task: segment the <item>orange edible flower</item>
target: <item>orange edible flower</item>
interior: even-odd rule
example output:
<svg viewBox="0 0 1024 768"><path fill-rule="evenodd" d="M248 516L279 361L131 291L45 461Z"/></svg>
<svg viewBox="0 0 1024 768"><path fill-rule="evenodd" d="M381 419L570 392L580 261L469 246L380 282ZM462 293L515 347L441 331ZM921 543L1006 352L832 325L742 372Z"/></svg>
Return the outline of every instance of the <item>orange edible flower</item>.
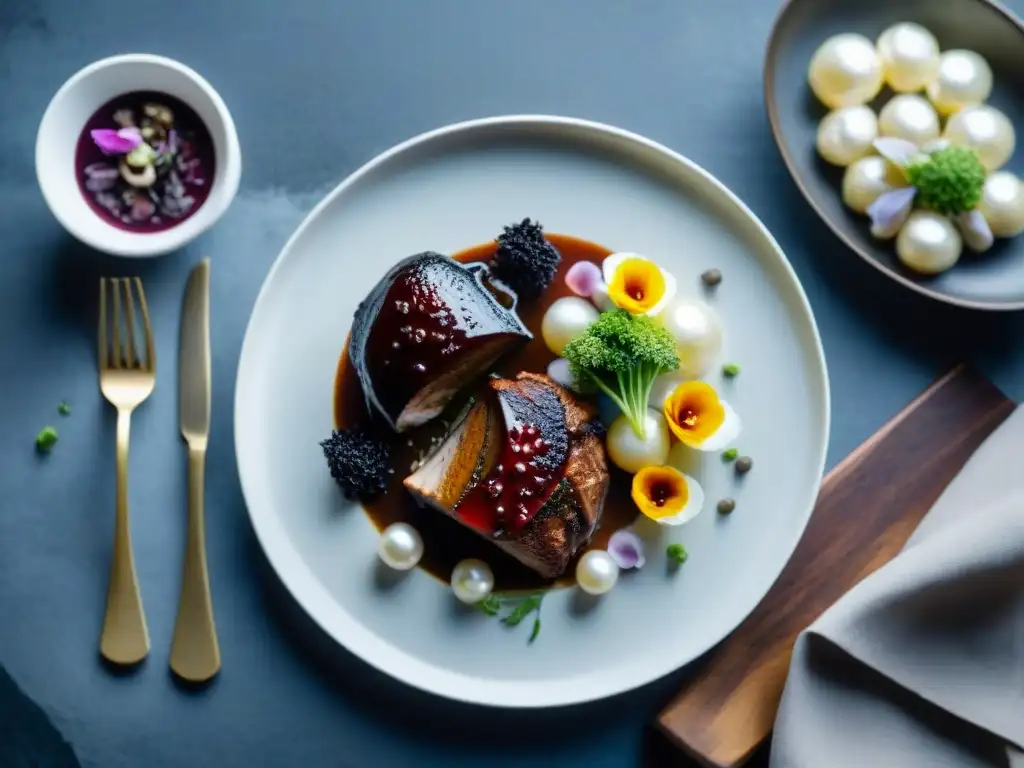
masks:
<svg viewBox="0 0 1024 768"><path fill-rule="evenodd" d="M664 403L664 414L673 433L682 443L693 448L699 448L707 439L716 434L726 419L726 410L713 387L701 381L689 381L679 385Z"/></svg>

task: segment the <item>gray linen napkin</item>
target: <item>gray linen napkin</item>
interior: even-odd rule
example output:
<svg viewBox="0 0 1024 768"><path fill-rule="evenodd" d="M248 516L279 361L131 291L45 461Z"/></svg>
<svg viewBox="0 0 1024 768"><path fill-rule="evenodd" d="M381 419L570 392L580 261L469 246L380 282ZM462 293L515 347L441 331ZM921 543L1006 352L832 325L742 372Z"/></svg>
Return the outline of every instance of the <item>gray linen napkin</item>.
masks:
<svg viewBox="0 0 1024 768"><path fill-rule="evenodd" d="M780 708L772 748L771 768L925 768L1024 767L1024 408L1019 408L984 443L942 495L898 556L851 590L798 638Z"/></svg>

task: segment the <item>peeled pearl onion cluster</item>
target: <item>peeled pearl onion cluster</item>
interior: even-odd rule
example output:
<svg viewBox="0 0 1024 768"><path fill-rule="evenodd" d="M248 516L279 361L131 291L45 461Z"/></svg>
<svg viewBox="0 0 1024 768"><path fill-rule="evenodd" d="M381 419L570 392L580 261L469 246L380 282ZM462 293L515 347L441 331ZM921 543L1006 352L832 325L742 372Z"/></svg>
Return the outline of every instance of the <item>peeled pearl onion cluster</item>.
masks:
<svg viewBox="0 0 1024 768"><path fill-rule="evenodd" d="M450 578L452 590L457 599L466 604L474 604L484 599L492 592L494 585L494 577L492 569L484 561L470 558L460 561L454 568Z"/></svg>
<svg viewBox="0 0 1024 768"><path fill-rule="evenodd" d="M572 296L561 298L552 303L543 316L541 327L541 334L548 349L555 355L560 355L569 341L586 330L599 316L599 311L591 302L579 297Z"/></svg>
<svg viewBox="0 0 1024 768"><path fill-rule="evenodd" d="M619 568L608 552L601 550L590 550L583 555L577 564L576 573L577 585L585 592L592 595L602 595L611 590L617 582L619 573Z"/></svg>
<svg viewBox="0 0 1024 768"><path fill-rule="evenodd" d="M967 106L983 103L989 98L993 84L993 75L990 67L985 59L973 51L957 49L947 51L940 56L938 75L926 88L927 95L941 115L948 116Z"/></svg>
<svg viewBox="0 0 1024 768"><path fill-rule="evenodd" d="M667 420L661 411L648 408L645 415L646 438L639 437L624 415L620 415L613 420L606 433L606 446L609 457L616 466L631 474L635 474L645 467L663 465L667 459L672 444Z"/></svg>
<svg viewBox="0 0 1024 768"><path fill-rule="evenodd" d="M978 208L986 220L995 237L1014 237L1024 232L1024 183L1014 173L999 171L987 177Z"/></svg>
<svg viewBox="0 0 1024 768"><path fill-rule="evenodd" d="M971 148L977 152L979 159L987 171L995 171L1002 167L1009 159L1015 148L1015 130L1009 119L999 110L987 105L978 105L964 108L949 118L943 136L946 140L955 145Z"/></svg>
<svg viewBox="0 0 1024 768"><path fill-rule="evenodd" d="M824 42L814 54L809 65L808 78L812 89L819 100L831 109L864 104L874 98L880 90L883 82L882 63L874 44L863 35L848 33L833 36Z"/></svg>
<svg viewBox="0 0 1024 768"><path fill-rule="evenodd" d="M882 193L907 185L900 170L879 155L870 155L859 160L849 166L844 175L842 185L842 197L845 204L852 210L861 214L866 214L867 209Z"/></svg>
<svg viewBox="0 0 1024 768"><path fill-rule="evenodd" d="M962 252L963 242L960 233L948 217L926 210L915 210L910 216L897 237L896 246L898 256L905 265L922 274L937 274L951 268L958 260Z"/></svg>
<svg viewBox="0 0 1024 768"><path fill-rule="evenodd" d="M920 146L938 138L940 134L940 124L937 112L928 100L917 94L899 94L890 99L881 110L878 117L878 132L883 136L905 139Z"/></svg>
<svg viewBox="0 0 1024 768"><path fill-rule="evenodd" d="M423 542L419 533L411 526L405 523L393 523L384 529L381 533L378 545L378 553L382 561L391 568L402 571L408 570L416 566L422 557L424 550Z"/></svg>
<svg viewBox="0 0 1024 768"><path fill-rule="evenodd" d="M845 167L873 151L873 143L879 133L879 121L872 109L863 105L835 109L824 117L819 124L816 139L817 150L823 159L834 165ZM936 135L939 130L936 123Z"/></svg>
<svg viewBox="0 0 1024 768"><path fill-rule="evenodd" d="M940 52L939 45L934 35L921 25L907 22L897 24L884 31L877 41L877 48L882 66L884 79L891 88L898 93L908 93L922 90L934 79L938 72L940 63Z"/></svg>

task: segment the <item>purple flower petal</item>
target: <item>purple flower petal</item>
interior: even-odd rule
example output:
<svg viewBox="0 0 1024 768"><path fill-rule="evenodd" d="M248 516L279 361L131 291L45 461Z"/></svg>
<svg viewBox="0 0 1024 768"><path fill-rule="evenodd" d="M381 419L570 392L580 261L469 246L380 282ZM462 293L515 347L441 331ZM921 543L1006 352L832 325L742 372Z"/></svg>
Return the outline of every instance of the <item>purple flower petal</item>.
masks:
<svg viewBox="0 0 1024 768"><path fill-rule="evenodd" d="M142 143L143 139L139 128L135 126L128 126L117 131L117 136L127 141L133 142L133 148Z"/></svg>
<svg viewBox="0 0 1024 768"><path fill-rule="evenodd" d="M641 568L645 563L643 541L632 531L628 529L617 530L610 538L607 547L608 553L621 569Z"/></svg>
<svg viewBox="0 0 1024 768"><path fill-rule="evenodd" d="M120 130L106 129L95 129L90 132L91 137L98 147L106 154L123 154L131 151L140 143L141 139L135 128L135 139L131 134L122 137L121 133L134 130L125 128Z"/></svg>
<svg viewBox="0 0 1024 768"><path fill-rule="evenodd" d="M568 287L576 294L585 298L590 298L602 281L602 274L601 269L597 264L587 261L581 261L572 265L566 274L565 281Z"/></svg>
<svg viewBox="0 0 1024 768"><path fill-rule="evenodd" d="M904 187L886 192L881 195L868 207L867 212L871 220L871 234L877 238L888 239L896 236L909 216L912 209L917 190L913 187Z"/></svg>
<svg viewBox="0 0 1024 768"><path fill-rule="evenodd" d="M916 156L920 154L919 148L908 140L891 137L879 137L873 141L876 150L889 161L901 167L907 167Z"/></svg>
<svg viewBox="0 0 1024 768"><path fill-rule="evenodd" d="M990 226L982 213L976 209L956 215L954 220L963 237L965 243L972 250L979 253L986 251L992 246L994 239Z"/></svg>
<svg viewBox="0 0 1024 768"><path fill-rule="evenodd" d="M552 361L547 368L547 375L554 381L564 387L569 388L573 388L574 382L574 377L572 376L568 360L560 357Z"/></svg>

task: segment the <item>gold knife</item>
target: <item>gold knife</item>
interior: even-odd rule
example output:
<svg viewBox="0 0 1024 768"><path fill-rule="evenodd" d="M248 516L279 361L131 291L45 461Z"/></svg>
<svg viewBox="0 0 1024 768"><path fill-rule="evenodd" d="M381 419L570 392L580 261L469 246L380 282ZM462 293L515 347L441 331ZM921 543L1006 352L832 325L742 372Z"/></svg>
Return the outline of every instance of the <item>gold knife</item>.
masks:
<svg viewBox="0 0 1024 768"><path fill-rule="evenodd" d="M205 461L210 422L211 380L211 359L209 335L209 283L210 263L208 258L202 260L190 274L185 292L181 324L179 356L179 411L181 431L188 448L188 518L186 548L179 606L170 657L170 667L180 677L191 682L203 682L213 677L220 669L220 655L213 614L206 557L204 511L204 483Z"/></svg>

